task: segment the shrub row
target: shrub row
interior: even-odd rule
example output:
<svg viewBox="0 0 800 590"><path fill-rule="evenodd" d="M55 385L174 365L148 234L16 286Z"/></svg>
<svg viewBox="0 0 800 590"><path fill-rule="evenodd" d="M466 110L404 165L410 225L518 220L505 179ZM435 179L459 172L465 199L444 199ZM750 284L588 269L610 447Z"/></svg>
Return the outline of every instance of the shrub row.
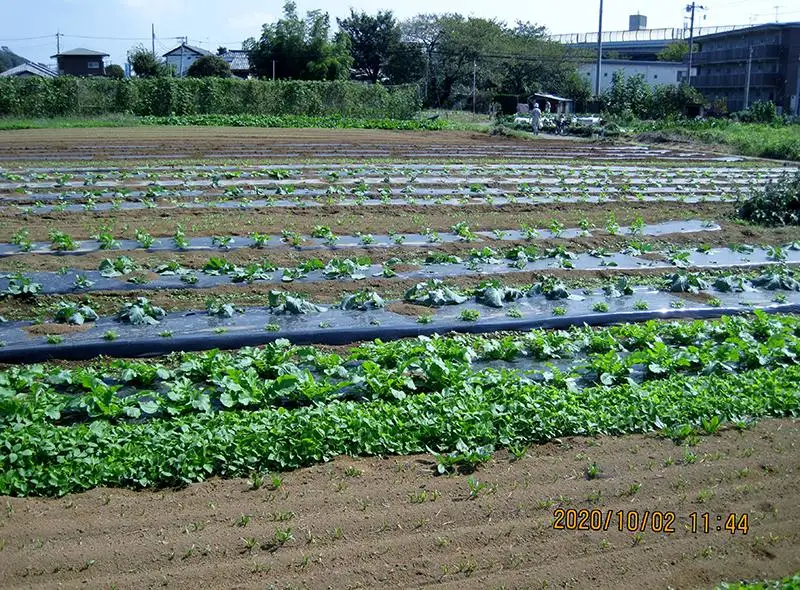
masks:
<svg viewBox="0 0 800 590"><path fill-rule="evenodd" d="M417 87L413 85L388 87L345 81L321 82L295 81L271 81L210 78L201 79L159 78L118 80L103 78L58 77L51 79L29 78L0 78L0 116L46 117L95 115L115 113L125 113L143 116L160 116L205 114L302 115L408 119L416 115L421 108Z"/></svg>

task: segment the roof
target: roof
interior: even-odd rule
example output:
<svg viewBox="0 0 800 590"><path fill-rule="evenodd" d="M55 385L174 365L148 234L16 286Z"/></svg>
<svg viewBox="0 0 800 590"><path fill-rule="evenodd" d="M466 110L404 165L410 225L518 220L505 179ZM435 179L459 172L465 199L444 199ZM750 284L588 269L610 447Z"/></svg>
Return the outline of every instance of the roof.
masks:
<svg viewBox="0 0 800 590"><path fill-rule="evenodd" d="M604 65L635 65L658 66L686 67L683 62L673 61L651 60L632 60L610 59L603 58L602 63ZM580 65L595 65L596 61L587 60L586 62Z"/></svg>
<svg viewBox="0 0 800 590"><path fill-rule="evenodd" d="M230 50L220 56L229 63L231 70L236 71L250 70L250 64L248 52L243 50Z"/></svg>
<svg viewBox="0 0 800 590"><path fill-rule="evenodd" d="M572 99L565 98L543 93L534 93L532 96L534 97L547 99L552 100L559 102L572 102Z"/></svg>
<svg viewBox="0 0 800 590"><path fill-rule="evenodd" d="M109 56L109 54L83 48L76 48L71 50L65 51L52 56L50 57L53 58L68 56L81 56L94 57Z"/></svg>
<svg viewBox="0 0 800 590"><path fill-rule="evenodd" d="M182 49L185 53L187 51L203 56L208 55L213 55L210 51L194 46L183 43L174 49L162 55L165 56L180 55Z"/></svg>
<svg viewBox="0 0 800 590"><path fill-rule="evenodd" d="M710 39L714 39L733 36L745 35L771 29L800 28L800 22L787 22L783 23L768 23L745 28L735 29L737 30L698 36L693 37L695 42Z"/></svg>
<svg viewBox="0 0 800 590"><path fill-rule="evenodd" d="M2 72L0 72L0 77L8 77L28 74L43 77L56 77L57 74L51 70L43 66L33 63L25 63Z"/></svg>

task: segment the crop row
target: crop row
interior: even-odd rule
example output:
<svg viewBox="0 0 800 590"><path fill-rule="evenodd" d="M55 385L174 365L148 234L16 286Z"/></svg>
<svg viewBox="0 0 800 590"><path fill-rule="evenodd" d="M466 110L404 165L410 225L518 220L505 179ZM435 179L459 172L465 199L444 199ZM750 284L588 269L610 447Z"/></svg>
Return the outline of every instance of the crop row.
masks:
<svg viewBox="0 0 800 590"><path fill-rule="evenodd" d="M471 374L455 388L409 396L401 400L365 402L339 401L294 409L270 408L249 412L222 412L115 425L104 420L64 428L45 422L33 422L4 428L0 435L0 495L58 495L103 486L156 487L183 485L215 476L230 477L247 475L255 471L291 469L343 455L393 455L431 451L452 453L450 463L484 446L524 445L563 436L631 433L664 429L673 432L685 425L704 425L709 432L730 421L744 427L755 417L797 415L800 405L800 366L781 369L760 369L739 374L696 376L673 375L664 379L635 384L590 387L576 391L559 385L530 383L515 373L488 370Z"/></svg>
<svg viewBox="0 0 800 590"><path fill-rule="evenodd" d="M327 183L381 182L388 176L395 182L410 182L427 179L457 179L465 182L474 177L478 181L526 179L533 182L561 183L604 182L618 181L624 184L656 183L682 181L692 185L725 182L734 177L762 182L781 176L788 169L763 167L751 168L709 167L695 168L687 167L673 168L638 166L617 166L542 164L531 163L524 165L434 165L400 164L367 166L332 164L241 166L152 166L144 168L76 168L0 170L0 190L11 191L21 188L44 188L114 186L131 183L194 182L200 180L212 186L231 186L250 180L267 179L290 183L300 179L314 179Z"/></svg>
<svg viewBox="0 0 800 590"><path fill-rule="evenodd" d="M800 362L800 323L794 319L771 318L758 311L753 318L724 318L718 321L683 324L648 323L594 331L588 328L549 332L535 330L522 336L423 338L389 343L377 342L355 348L347 358L280 340L259 349L247 348L234 352L183 353L168 365L149 362L119 360L98 368L65 369L36 366L16 367L0 373L0 425L6 428L34 422L68 423L99 419L116 421L143 418L170 418L187 414L239 410L255 410L270 406L294 407L340 400L399 402L409 396L458 388L472 377L474 362L491 360L514 361L524 357L539 360L574 359L570 366L538 371L543 380L573 390L579 377L583 386L609 386L630 383L636 370L641 383L676 375L718 374L790 366Z"/></svg>
<svg viewBox="0 0 800 590"><path fill-rule="evenodd" d="M49 231L50 242L33 242L26 227L20 228L12 237L11 244L0 244L0 256L18 253L62 253L77 252L82 253L99 250L195 250L276 247L280 246L305 247L330 247L390 245L421 245L445 242L466 242L481 241L481 237L489 237L495 240L527 240L580 237L588 237L599 229L587 219L580 220L578 228L567 228L554 217L545 228L525 223L517 230L473 231L466 222L459 222L450 227L451 233L426 229L420 234L392 233L388 235L358 234L353 236L335 234L329 226L316 225L308 237L290 230L284 230L279 237L251 231L246 240L232 236L218 235L209 237L189 238L180 223L167 244L144 231L136 229L132 232L134 240L126 239L105 229L86 241L77 240L65 232L54 230ZM635 236L656 235L720 230L720 226L710 221L690 220L647 225L641 216L637 216L630 226L621 226L617 223L615 215L611 213L600 233Z"/></svg>

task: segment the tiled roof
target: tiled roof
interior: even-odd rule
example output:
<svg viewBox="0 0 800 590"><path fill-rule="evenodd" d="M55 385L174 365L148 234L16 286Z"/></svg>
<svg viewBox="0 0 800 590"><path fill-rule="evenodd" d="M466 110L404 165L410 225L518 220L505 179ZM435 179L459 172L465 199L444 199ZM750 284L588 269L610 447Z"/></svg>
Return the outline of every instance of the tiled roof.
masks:
<svg viewBox="0 0 800 590"><path fill-rule="evenodd" d="M164 54L163 56L180 55L182 46L184 52L188 51L203 56L212 54L210 51L194 46L186 44L183 44Z"/></svg>
<svg viewBox="0 0 800 590"><path fill-rule="evenodd" d="M55 58L65 56L89 56L93 57L104 56L109 56L109 54L83 48L77 48L71 50L65 51L55 55L51 56L51 58Z"/></svg>
<svg viewBox="0 0 800 590"><path fill-rule="evenodd" d="M221 56L230 66L232 71L244 71L249 70L250 66L249 58L247 52L243 50L230 50Z"/></svg>
<svg viewBox="0 0 800 590"><path fill-rule="evenodd" d="M26 73L43 77L56 77L56 73L45 67L32 63L25 63L2 72L0 72L0 77L8 77L20 75L24 75Z"/></svg>

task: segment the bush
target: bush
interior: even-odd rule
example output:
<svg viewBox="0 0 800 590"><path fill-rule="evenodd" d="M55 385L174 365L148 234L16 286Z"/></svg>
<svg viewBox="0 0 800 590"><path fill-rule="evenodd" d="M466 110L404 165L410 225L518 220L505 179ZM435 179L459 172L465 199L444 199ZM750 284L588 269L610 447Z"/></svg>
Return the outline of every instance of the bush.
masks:
<svg viewBox="0 0 800 590"><path fill-rule="evenodd" d="M213 77L226 78L231 76L230 65L225 60L218 56L214 55L207 55L199 58L193 63L189 67L187 71L187 76L200 78L207 77Z"/></svg>
<svg viewBox="0 0 800 590"><path fill-rule="evenodd" d="M739 217L757 224L770 226L781 225L800 225L800 171L796 171L793 175L787 172L783 174L781 178L771 181L762 189L756 190L754 194L744 201L739 208Z"/></svg>
<svg viewBox="0 0 800 590"><path fill-rule="evenodd" d="M48 79L30 78L0 78L0 116L45 117L92 114L129 113L141 116L191 115L196 113L217 114L336 116L356 118L378 118L411 119L419 113L421 106L417 85L389 87L345 81L322 82L241 80L233 78L186 78L156 77L119 80L108 78L78 78L62 77Z"/></svg>
<svg viewBox="0 0 800 590"><path fill-rule="evenodd" d="M734 115L736 119L743 122L764 123L773 123L779 120L776 107L774 103L770 101L755 101L748 109L739 112Z"/></svg>

